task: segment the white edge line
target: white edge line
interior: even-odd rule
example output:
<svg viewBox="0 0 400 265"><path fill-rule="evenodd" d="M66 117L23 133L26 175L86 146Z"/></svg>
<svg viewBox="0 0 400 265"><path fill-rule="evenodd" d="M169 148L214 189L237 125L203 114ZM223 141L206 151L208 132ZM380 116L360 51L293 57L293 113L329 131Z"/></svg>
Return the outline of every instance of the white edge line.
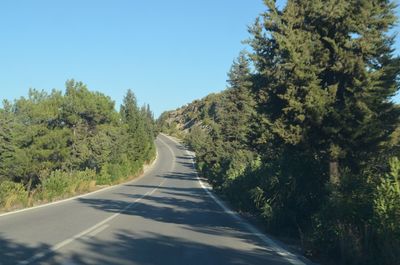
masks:
<svg viewBox="0 0 400 265"><path fill-rule="evenodd" d="M98 190L83 194L72 197L65 199L59 200L52 202L39 205L22 209L14 211L4 213L0 214L0 218L6 216L20 213L37 209L63 203L74 200L79 198L83 198L94 194L106 191L112 189L131 183L135 182L144 177L154 166L158 160L159 156L158 153L158 149L156 152L156 157L152 163L151 165L146 168L143 169L143 173L134 179L127 182L102 188Z"/></svg>
<svg viewBox="0 0 400 265"><path fill-rule="evenodd" d="M280 246L272 239L267 236L258 229L246 221L241 217L236 212L232 210L227 206L217 197L212 193L211 187L207 187L200 178L196 169L194 159L195 155L194 152L189 152L191 151L186 150L186 154L190 156L192 161L192 165L196 175L197 179L201 186L206 192L223 210L237 221L238 221L249 231L260 239L265 243L271 247L273 251L274 251L285 259L289 262L294 265L308 265L302 261L295 255L284 249ZM180 145L182 145L173 138L167 135L163 134L164 136L168 138L172 141Z"/></svg>
<svg viewBox="0 0 400 265"><path fill-rule="evenodd" d="M141 200L145 197L154 193L165 181L165 178L157 187L152 190L145 193L145 194L138 198L118 212L112 215L96 224L81 232L56 244L46 251L40 252L36 254L28 259L18 262L19 265L29 264L42 258L73 242L74 241L94 231L104 225L108 222L114 219L122 213L124 212ZM106 226L103 230L107 228Z"/></svg>

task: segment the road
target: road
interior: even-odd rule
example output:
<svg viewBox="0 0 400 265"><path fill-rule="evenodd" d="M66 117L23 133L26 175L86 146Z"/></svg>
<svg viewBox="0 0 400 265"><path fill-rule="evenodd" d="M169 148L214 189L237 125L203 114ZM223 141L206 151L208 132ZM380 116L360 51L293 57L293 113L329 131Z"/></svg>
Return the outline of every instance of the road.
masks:
<svg viewBox="0 0 400 265"><path fill-rule="evenodd" d="M130 182L91 194L59 203L12 214L0 216L0 264L143 264L147 265L160 264L180 264L184 265L199 264L238 264L305 265L300 260L284 250L246 223L224 206L208 191L200 183L193 166L191 156L184 147L164 135L157 137L158 158L153 167L140 178Z"/></svg>

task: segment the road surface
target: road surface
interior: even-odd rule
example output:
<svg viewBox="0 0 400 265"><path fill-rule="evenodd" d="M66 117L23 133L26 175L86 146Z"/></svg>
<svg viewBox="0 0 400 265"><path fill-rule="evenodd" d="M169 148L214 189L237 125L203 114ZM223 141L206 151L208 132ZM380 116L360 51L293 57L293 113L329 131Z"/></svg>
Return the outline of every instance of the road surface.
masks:
<svg viewBox="0 0 400 265"><path fill-rule="evenodd" d="M158 158L153 167L137 180L81 197L59 203L12 214L0 216L0 264L142 264L146 265L161 264L165 265L174 264L190 265L194 264L209 265L238 264L305 265L300 260L280 248L228 210L211 194L203 188L198 179L192 163L192 158L182 145L161 134L157 139Z"/></svg>

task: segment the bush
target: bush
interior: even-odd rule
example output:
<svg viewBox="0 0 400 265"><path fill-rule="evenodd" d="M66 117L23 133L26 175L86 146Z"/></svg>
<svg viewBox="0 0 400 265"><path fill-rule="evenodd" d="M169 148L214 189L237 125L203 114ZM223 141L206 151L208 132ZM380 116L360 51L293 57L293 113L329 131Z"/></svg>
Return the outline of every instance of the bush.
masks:
<svg viewBox="0 0 400 265"><path fill-rule="evenodd" d="M68 196L92 190L96 184L96 174L94 170L87 169L84 171L73 171L67 172L58 170L53 172L47 177L41 177L41 184L38 190L35 194L35 198L42 200L51 201L58 198L62 198Z"/></svg>
<svg viewBox="0 0 400 265"><path fill-rule="evenodd" d="M101 169L99 174L96 177L96 183L99 185L110 185L112 182L112 176L109 172L109 165L107 164L105 164Z"/></svg>
<svg viewBox="0 0 400 265"><path fill-rule="evenodd" d="M28 193L25 189L23 185L21 183L17 183L10 181L7 181L7 180L0 183L0 207L5 209L7 210L17 206L26 206L28 202Z"/></svg>
<svg viewBox="0 0 400 265"><path fill-rule="evenodd" d="M400 236L400 163L398 158L393 158L389 160L390 168L390 172L383 177L381 177L380 185L377 188L375 193L374 204L375 220L380 230L384 230L398 235Z"/></svg>
<svg viewBox="0 0 400 265"><path fill-rule="evenodd" d="M384 257L384 264L394 264L400 260L400 162L398 158L393 158L389 160L390 172L384 176L380 178L380 183L377 188L374 195L374 224L376 225L377 241L378 241L377 248L380 253L379 256Z"/></svg>
<svg viewBox="0 0 400 265"><path fill-rule="evenodd" d="M342 175L342 180L339 186L333 187L332 185L329 199L321 211L314 215L312 228L308 238L314 253L327 259L333 259L343 264L355 264L364 265L369 264L396 265L400 259L400 161L396 158L391 158L389 162L389 172L378 177L365 177L369 173L351 174L347 173Z"/></svg>
<svg viewBox="0 0 400 265"><path fill-rule="evenodd" d="M108 185L117 184L127 180L131 177L139 174L142 169L141 162L138 161L134 162L130 162L125 159L122 160L123 163L117 164L116 163L103 165L103 166L96 178L96 183L99 185Z"/></svg>

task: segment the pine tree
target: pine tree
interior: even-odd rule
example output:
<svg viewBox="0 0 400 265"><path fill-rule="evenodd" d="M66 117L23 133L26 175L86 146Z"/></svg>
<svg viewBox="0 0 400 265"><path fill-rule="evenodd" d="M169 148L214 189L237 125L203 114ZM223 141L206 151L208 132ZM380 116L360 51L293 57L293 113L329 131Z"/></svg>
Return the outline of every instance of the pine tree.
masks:
<svg viewBox="0 0 400 265"><path fill-rule="evenodd" d="M142 154L145 153L147 144L146 139L145 125L140 111L137 105L137 101L135 96L133 92L129 89L123 100L123 104L121 105L120 112L122 119L123 123L127 124L128 131L127 138L127 149L128 157L134 161L142 161Z"/></svg>
<svg viewBox="0 0 400 265"><path fill-rule="evenodd" d="M393 56L393 37L388 36L387 31L395 24L394 4L388 1L369 0L361 1L329 1L315 0L309 1L289 0L286 7L281 11L277 9L273 1L265 1L269 9L256 23L251 30L253 36L250 43L255 52L252 57L259 76L257 85L260 102L267 126L273 138L284 146L298 146L313 150L314 155L330 164L330 176L332 182L338 182L340 169L348 168L354 172L359 171L374 156L381 152L381 143L387 140L398 124L399 110L390 100L398 89L399 59Z"/></svg>
<svg viewBox="0 0 400 265"><path fill-rule="evenodd" d="M15 148L13 144L12 133L13 121L12 112L11 108L12 108L11 104L7 101L3 102L4 108L0 110L0 182L6 179L9 179L10 177L8 174L8 168L12 162L12 155Z"/></svg>
<svg viewBox="0 0 400 265"><path fill-rule="evenodd" d="M399 89L400 59L393 55L393 38L387 34L396 21L394 5L391 1L371 0L312 0L308 1L288 0L284 10L278 10L273 0L267 0L268 11L259 18L251 29L252 37L249 42L254 51L251 57L257 72L254 77L262 130L258 138L267 165L269 182L265 189L272 211L272 219L282 231L284 226L302 230L312 229L320 251L345 259L359 262L379 252L375 250L371 252L365 229L372 218L372 191L382 168L377 158L386 152L386 147L399 123L399 107L394 104L391 99ZM352 247L346 249L358 249L358 253L333 252L337 250L345 250L344 242ZM309 226L312 220L317 220L318 228ZM350 233L357 234L351 238Z"/></svg>
<svg viewBox="0 0 400 265"><path fill-rule="evenodd" d="M228 74L229 79L228 82L230 86L221 96L221 98L217 104L219 106L216 119L220 126L222 136L226 142L235 143L237 147L244 147L248 145L252 128L252 120L255 115L255 101L251 93L252 83L252 76L250 70L248 58L244 52L241 52L238 58L234 61L229 73Z"/></svg>

